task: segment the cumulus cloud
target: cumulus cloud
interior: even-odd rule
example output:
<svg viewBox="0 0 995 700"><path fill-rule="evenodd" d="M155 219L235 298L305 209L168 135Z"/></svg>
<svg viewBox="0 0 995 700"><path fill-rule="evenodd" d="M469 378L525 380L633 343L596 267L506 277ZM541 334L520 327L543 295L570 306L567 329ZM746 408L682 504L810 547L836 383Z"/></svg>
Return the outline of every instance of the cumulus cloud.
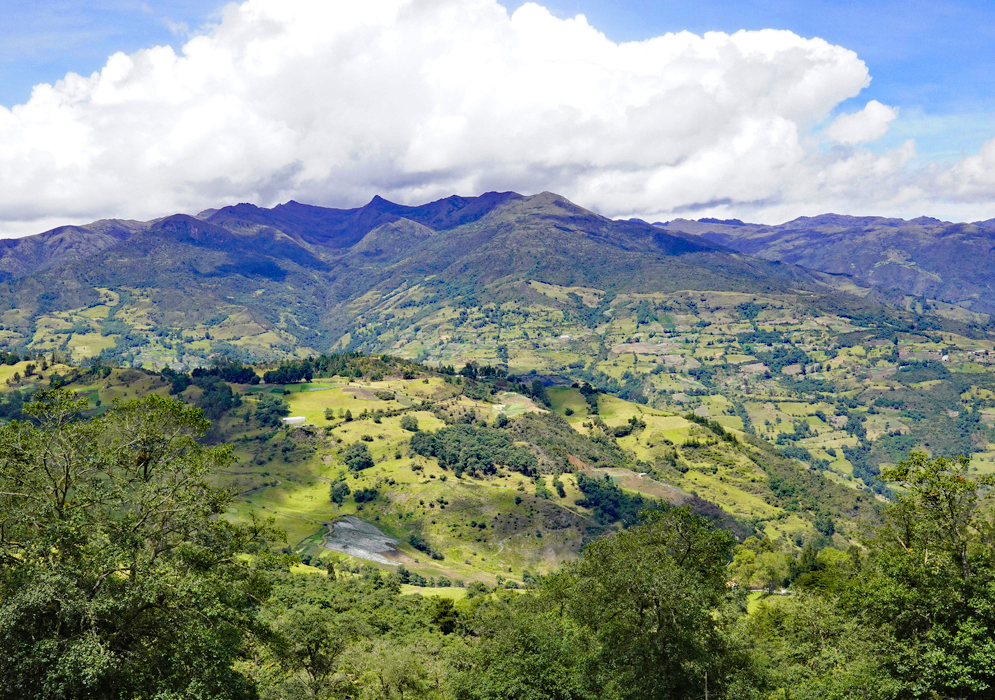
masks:
<svg viewBox="0 0 995 700"><path fill-rule="evenodd" d="M955 201L968 203L986 199L990 200L995 192L995 138L985 143L978 154L968 157L941 173L937 179L945 191L950 193Z"/></svg>
<svg viewBox="0 0 995 700"><path fill-rule="evenodd" d="M0 110L0 234L36 230L58 218L75 221L103 217L145 218L245 201L269 205L290 199L334 206L360 205L376 194L407 203L495 189L558 192L607 215L661 218L686 212L743 214L758 219L819 211L841 202L920 202L924 184L906 173L912 145L879 156L853 147L885 131L895 112L877 101L834 122L826 132L841 148L826 153L812 133L842 102L859 94L870 81L867 67L854 52L819 39L771 30L705 34L673 33L638 42L614 43L580 16L560 20L538 4L525 4L511 15L493 0L250 0L227 8L218 26L186 43L178 53L168 46L111 56L101 71L88 77L71 74L56 84L36 86L28 103ZM976 175L973 197L985 191L985 175ZM992 164L984 160L977 171L992 173Z"/></svg>
<svg viewBox="0 0 995 700"><path fill-rule="evenodd" d="M831 139L846 144L851 144L863 143L875 140L887 133L890 124L898 115L897 110L881 103L876 100L871 100L858 112L839 116L825 131L825 135Z"/></svg>

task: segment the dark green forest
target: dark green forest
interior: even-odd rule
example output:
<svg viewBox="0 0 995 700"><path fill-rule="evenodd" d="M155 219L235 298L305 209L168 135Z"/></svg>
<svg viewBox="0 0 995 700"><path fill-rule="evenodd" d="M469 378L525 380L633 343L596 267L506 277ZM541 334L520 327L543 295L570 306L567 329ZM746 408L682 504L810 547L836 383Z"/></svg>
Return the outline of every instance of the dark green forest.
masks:
<svg viewBox="0 0 995 700"><path fill-rule="evenodd" d="M280 532L267 521L234 524L224 517L235 493L208 485L208 475L231 464L232 449L198 442L210 427L202 409L154 395L118 404L95 417L83 418L86 401L58 387L39 390L22 409L23 419L0 425L0 698L279 698L628 699L991 698L995 680L995 531L989 499L990 478L969 476L966 461L914 453L881 475L895 491L882 516L848 552L814 541L797 554L777 550L777 544L754 536L743 540L686 508L641 503L585 481L585 497L597 508L631 525L588 543L580 557L545 575L523 575L528 588L515 590L472 583L461 601L401 594L402 573L330 559L324 573L298 573ZM487 469L478 452L504 449L512 462L515 448L492 434L449 430L418 447L470 469ZM763 592L751 592L745 582L764 579Z"/></svg>

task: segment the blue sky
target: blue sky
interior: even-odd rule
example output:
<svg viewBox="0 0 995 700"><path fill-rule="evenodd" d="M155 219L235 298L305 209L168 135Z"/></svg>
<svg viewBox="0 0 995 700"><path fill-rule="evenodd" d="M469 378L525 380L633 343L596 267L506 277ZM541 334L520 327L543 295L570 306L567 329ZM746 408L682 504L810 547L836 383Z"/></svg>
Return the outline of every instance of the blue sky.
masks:
<svg viewBox="0 0 995 700"><path fill-rule="evenodd" d="M85 75L100 69L110 55L118 51L129 53L158 44L181 45L186 32L209 22L225 3L200 0L86 0L4 0L2 11L3 21L0 25L0 103L8 107L26 101L34 84L57 81L70 71Z"/></svg>
<svg viewBox="0 0 995 700"><path fill-rule="evenodd" d="M740 218L771 223L830 212L973 220L995 218L995 13L992 0L549 0L527 5L515 0L256 0L228 5L217 0L6 0L0 37L0 237L30 233L61 223L108 217L146 218L246 201L268 206L291 199L333 206L361 205L376 194L407 203L505 188L527 193L551 189L605 215L661 220L678 216ZM86 78L56 83L71 72Z"/></svg>
<svg viewBox="0 0 995 700"><path fill-rule="evenodd" d="M792 30L803 37L819 37L855 51L868 65L873 81L856 99L840 104L839 112L873 99L900 109L900 116L886 136L874 144L876 150L891 148L909 138L915 138L920 156L932 160L950 160L975 151L995 133L995 7L992 0L550 0L540 3L561 18L583 13L592 25L615 41L643 40L666 32L686 30L694 32L751 30L769 28ZM53 82L71 71L86 75L101 68L109 55L166 43L179 48L192 32L216 22L225 3L212 0L90 0L86 3L70 0L6 0L0 45L0 105L11 106L25 101L36 83ZM512 11L521 2L503 2Z"/></svg>

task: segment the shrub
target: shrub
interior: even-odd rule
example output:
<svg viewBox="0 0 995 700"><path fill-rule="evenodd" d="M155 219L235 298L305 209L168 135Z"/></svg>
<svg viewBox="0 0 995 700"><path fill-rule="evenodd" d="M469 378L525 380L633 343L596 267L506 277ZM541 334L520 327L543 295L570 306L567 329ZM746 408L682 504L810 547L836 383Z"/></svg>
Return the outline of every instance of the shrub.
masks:
<svg viewBox="0 0 995 700"><path fill-rule="evenodd" d="M344 461L351 471L358 472L374 466L374 462L367 446L362 442L353 442L346 450L343 456Z"/></svg>

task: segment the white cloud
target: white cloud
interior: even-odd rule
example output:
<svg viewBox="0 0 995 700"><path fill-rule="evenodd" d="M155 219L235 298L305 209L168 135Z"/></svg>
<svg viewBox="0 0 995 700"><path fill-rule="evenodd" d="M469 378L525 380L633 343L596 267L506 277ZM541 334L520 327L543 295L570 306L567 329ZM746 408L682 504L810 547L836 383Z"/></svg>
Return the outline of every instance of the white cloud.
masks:
<svg viewBox="0 0 995 700"><path fill-rule="evenodd" d="M897 110L881 103L876 100L871 100L858 112L839 116L825 131L826 136L831 139L842 143L851 145L876 140L887 133L890 123L896 119L898 115Z"/></svg>
<svg viewBox="0 0 995 700"><path fill-rule="evenodd" d="M375 194L406 203L494 189L555 190L584 205L612 216L741 215L756 219L861 206L922 206L924 190L941 186L941 173L908 173L912 145L879 156L850 147L886 129L895 112L876 102L833 123L826 133L845 145L827 153L809 134L842 102L856 95L869 83L868 69L853 51L784 31L663 35L646 41L614 44L581 16L561 21L537 4L526 4L511 15L493 0L250 0L227 8L218 26L186 43L178 54L167 46L110 57L102 70L88 77L71 74L57 84L36 86L28 103L0 111L0 233L15 234L60 218L75 222L104 217L146 218L247 200L266 206L291 199L336 206L361 205ZM960 198L991 197L991 158L980 163Z"/></svg>
<svg viewBox="0 0 995 700"><path fill-rule="evenodd" d="M968 157L941 173L937 179L945 190L951 193L951 199L958 202L975 202L981 199L991 199L995 193L995 138L984 144L978 154Z"/></svg>

